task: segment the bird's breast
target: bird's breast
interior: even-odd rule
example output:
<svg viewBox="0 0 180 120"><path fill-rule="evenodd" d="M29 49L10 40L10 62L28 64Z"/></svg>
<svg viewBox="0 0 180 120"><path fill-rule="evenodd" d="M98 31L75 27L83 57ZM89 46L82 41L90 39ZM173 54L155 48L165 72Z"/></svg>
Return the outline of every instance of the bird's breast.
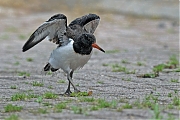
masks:
<svg viewBox="0 0 180 120"><path fill-rule="evenodd" d="M60 47L54 50L53 51L51 54L50 59L49 57L49 62L53 68L59 69L60 68L64 70L66 72L68 72L70 70L75 70L81 68L87 63L90 58L92 54L92 52L88 55L82 55L78 53L75 52L73 48L73 41L70 42L70 43L65 46Z"/></svg>

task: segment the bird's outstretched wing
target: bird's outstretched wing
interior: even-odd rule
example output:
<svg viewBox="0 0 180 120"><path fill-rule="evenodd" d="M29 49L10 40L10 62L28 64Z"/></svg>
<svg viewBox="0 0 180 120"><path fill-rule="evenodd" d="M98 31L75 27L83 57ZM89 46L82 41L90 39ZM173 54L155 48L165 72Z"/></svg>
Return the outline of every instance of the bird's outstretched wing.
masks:
<svg viewBox="0 0 180 120"><path fill-rule="evenodd" d="M35 31L30 37L26 43L24 45L22 49L23 53L24 52L28 50L40 42L48 36L49 40L55 42L57 44L59 44L61 42L63 43L64 40L68 40L63 38L67 36L64 36L65 31L66 33L67 23L67 19L65 15L61 14L57 14L53 16L47 21L46 21L36 30Z"/></svg>
<svg viewBox="0 0 180 120"><path fill-rule="evenodd" d="M99 23L100 19L100 17L98 15L94 14L89 14L85 15L79 18L77 18L70 23L69 26L71 29L74 29L75 24L76 25L80 25L85 32L93 34Z"/></svg>

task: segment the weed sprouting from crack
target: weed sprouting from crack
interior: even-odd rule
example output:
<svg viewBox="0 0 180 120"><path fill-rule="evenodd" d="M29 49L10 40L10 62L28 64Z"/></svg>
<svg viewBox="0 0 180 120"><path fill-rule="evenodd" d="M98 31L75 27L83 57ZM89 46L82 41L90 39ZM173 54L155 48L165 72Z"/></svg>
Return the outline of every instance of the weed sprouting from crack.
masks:
<svg viewBox="0 0 180 120"><path fill-rule="evenodd" d="M22 106L18 106L10 104L6 105L4 108L5 112L18 112L22 110L24 108Z"/></svg>
<svg viewBox="0 0 180 120"><path fill-rule="evenodd" d="M54 111L57 112L62 112L62 109L65 109L67 105L66 104L65 102L61 102L63 103L59 103L54 106Z"/></svg>
<svg viewBox="0 0 180 120"><path fill-rule="evenodd" d="M19 120L18 116L14 114L12 114L8 117L4 119L6 120Z"/></svg>
<svg viewBox="0 0 180 120"><path fill-rule="evenodd" d="M46 99L56 99L58 96L55 94L51 92L48 92L44 93L43 97Z"/></svg>
<svg viewBox="0 0 180 120"><path fill-rule="evenodd" d="M42 87L44 86L44 83L37 81L33 81L32 84L33 86L37 86Z"/></svg>
<svg viewBox="0 0 180 120"><path fill-rule="evenodd" d="M112 67L112 71L115 72L125 72L127 74L135 74L135 70L129 71L131 70L129 70L125 67L122 66L118 64L113 64Z"/></svg>

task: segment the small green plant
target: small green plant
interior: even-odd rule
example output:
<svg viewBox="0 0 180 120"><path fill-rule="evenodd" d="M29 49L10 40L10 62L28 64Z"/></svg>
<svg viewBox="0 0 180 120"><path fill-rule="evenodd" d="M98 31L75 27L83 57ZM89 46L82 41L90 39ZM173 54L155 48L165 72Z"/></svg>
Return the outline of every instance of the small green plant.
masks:
<svg viewBox="0 0 180 120"><path fill-rule="evenodd" d="M79 82L77 85L76 83L76 86L80 86Z"/></svg>
<svg viewBox="0 0 180 120"><path fill-rule="evenodd" d="M33 93L29 93L26 95L27 99L36 98L38 98L40 96Z"/></svg>
<svg viewBox="0 0 180 120"><path fill-rule="evenodd" d="M44 98L47 99L56 99L57 97L57 95L51 92L48 92L44 93Z"/></svg>
<svg viewBox="0 0 180 120"><path fill-rule="evenodd" d="M8 117L4 119L6 120L19 120L18 116L14 114L13 114Z"/></svg>
<svg viewBox="0 0 180 120"><path fill-rule="evenodd" d="M164 71L162 70L166 67L165 66L164 64L160 64L155 66L154 65L153 71L156 73L160 73L158 72Z"/></svg>
<svg viewBox="0 0 180 120"><path fill-rule="evenodd" d="M70 94L70 97L77 97L84 96L88 96L90 95L86 92L77 92L79 93L74 92Z"/></svg>
<svg viewBox="0 0 180 120"><path fill-rule="evenodd" d="M172 104L168 104L167 107L169 109L174 109L174 105Z"/></svg>
<svg viewBox="0 0 180 120"><path fill-rule="evenodd" d="M44 102L43 104L42 102L43 106L52 106L53 104L48 102Z"/></svg>
<svg viewBox="0 0 180 120"><path fill-rule="evenodd" d="M116 100L113 100L109 103L111 104L111 108L116 108L118 104Z"/></svg>
<svg viewBox="0 0 180 120"><path fill-rule="evenodd" d="M167 64L171 66L174 65L175 67L175 68L179 65L179 61L176 57L175 55L172 55L170 58L168 63Z"/></svg>
<svg viewBox="0 0 180 120"><path fill-rule="evenodd" d="M17 93L11 96L11 100L14 101L24 100L32 98L36 98L40 96L39 95L31 94L33 93L29 94L21 93Z"/></svg>
<svg viewBox="0 0 180 120"><path fill-rule="evenodd" d="M37 81L33 81L32 84L33 86L37 86L42 87L45 85L41 82Z"/></svg>
<svg viewBox="0 0 180 120"><path fill-rule="evenodd" d="M102 66L109 66L109 64L105 63L103 63Z"/></svg>
<svg viewBox="0 0 180 120"><path fill-rule="evenodd" d="M121 108L120 106L117 110L118 112L122 112L123 110L122 106Z"/></svg>
<svg viewBox="0 0 180 120"><path fill-rule="evenodd" d="M49 89L53 89L52 85L49 85L48 87Z"/></svg>
<svg viewBox="0 0 180 120"><path fill-rule="evenodd" d="M144 66L145 64L141 62L140 62L135 63L139 66Z"/></svg>
<svg viewBox="0 0 180 120"><path fill-rule="evenodd" d="M177 79L171 79L171 82L178 83L179 83L179 80Z"/></svg>
<svg viewBox="0 0 180 120"><path fill-rule="evenodd" d="M35 102L42 103L43 99L43 98L44 97L40 96L36 98L38 99L35 100Z"/></svg>
<svg viewBox="0 0 180 120"><path fill-rule="evenodd" d="M110 107L110 103L106 101L103 99L98 99L98 106L101 108L106 108Z"/></svg>
<svg viewBox="0 0 180 120"><path fill-rule="evenodd" d="M167 120L175 120L175 118L172 113L169 113L168 116Z"/></svg>
<svg viewBox="0 0 180 120"><path fill-rule="evenodd" d="M28 62L32 62L34 60L32 58L28 58L26 59Z"/></svg>
<svg viewBox="0 0 180 120"><path fill-rule="evenodd" d="M22 82L25 84L29 84L29 82Z"/></svg>
<svg viewBox="0 0 180 120"><path fill-rule="evenodd" d="M14 101L25 100L27 97L25 93L17 93L11 96L11 100Z"/></svg>
<svg viewBox="0 0 180 120"><path fill-rule="evenodd" d="M55 113L56 112L62 112L62 109L65 109L67 105L66 104L64 101L63 103L59 103L54 106Z"/></svg>
<svg viewBox="0 0 180 120"><path fill-rule="evenodd" d="M37 113L45 114L48 113L47 109L39 108L38 109Z"/></svg>
<svg viewBox="0 0 180 120"><path fill-rule="evenodd" d="M9 88L13 89L17 89L17 86L15 85L13 85Z"/></svg>
<svg viewBox="0 0 180 120"><path fill-rule="evenodd" d="M159 76L159 73L154 73L156 72L152 73L148 73L139 75L137 75L137 77L144 78L154 78Z"/></svg>
<svg viewBox="0 0 180 120"><path fill-rule="evenodd" d="M119 102L124 103L128 103L128 101L126 99L122 98L119 100Z"/></svg>
<svg viewBox="0 0 180 120"><path fill-rule="evenodd" d="M94 102L96 100L92 97L88 98L90 97L81 97L78 99L82 102Z"/></svg>
<svg viewBox="0 0 180 120"><path fill-rule="evenodd" d="M127 103L121 107L124 109L132 109L132 105L128 103Z"/></svg>
<svg viewBox="0 0 180 120"><path fill-rule="evenodd" d="M49 72L48 70L47 75L52 75L53 74L50 70Z"/></svg>
<svg viewBox="0 0 180 120"><path fill-rule="evenodd" d="M15 65L16 65L16 66L20 64L21 63L17 61L13 64Z"/></svg>
<svg viewBox="0 0 180 120"><path fill-rule="evenodd" d="M111 71L116 72L125 72L127 74L135 74L135 70L131 71L126 68L127 67L122 67L122 66L117 64L113 64L112 67L113 70Z"/></svg>
<svg viewBox="0 0 180 120"><path fill-rule="evenodd" d="M178 106L180 105L180 98L176 96L173 98L173 105Z"/></svg>
<svg viewBox="0 0 180 120"><path fill-rule="evenodd" d="M121 66L117 64L114 64L113 66L112 64L113 72L125 72L126 70L126 68Z"/></svg>
<svg viewBox="0 0 180 120"><path fill-rule="evenodd" d="M6 105L4 108L5 112L17 112L22 110L22 107L21 106L17 106L10 104Z"/></svg>
<svg viewBox="0 0 180 120"><path fill-rule="evenodd" d="M126 60L121 60L121 63L126 64L128 64L131 63Z"/></svg>
<svg viewBox="0 0 180 120"><path fill-rule="evenodd" d="M172 97L172 93L168 93L168 97Z"/></svg>
<svg viewBox="0 0 180 120"><path fill-rule="evenodd" d="M83 114L84 111L82 107L74 106L71 107L71 108L75 114Z"/></svg>
<svg viewBox="0 0 180 120"><path fill-rule="evenodd" d="M139 99L138 99L132 104L135 108L136 107L139 109L143 108L142 107L142 105Z"/></svg>
<svg viewBox="0 0 180 120"><path fill-rule="evenodd" d="M99 110L99 107L94 105L92 107L91 105L90 111L95 111Z"/></svg>
<svg viewBox="0 0 180 120"><path fill-rule="evenodd" d="M174 70L174 72L180 72L180 68L176 68L178 69Z"/></svg>
<svg viewBox="0 0 180 120"><path fill-rule="evenodd" d="M19 70L18 75L19 76L25 76L29 77L30 75L30 73L24 72L25 71L21 72Z"/></svg>
<svg viewBox="0 0 180 120"><path fill-rule="evenodd" d="M58 83L66 83L66 81L64 80L59 80Z"/></svg>
<svg viewBox="0 0 180 120"><path fill-rule="evenodd" d="M160 112L159 105L157 102L154 107L154 112L153 110L154 114L154 117L153 118L157 120L158 120L162 119L162 116L160 116L161 110Z"/></svg>
<svg viewBox="0 0 180 120"><path fill-rule="evenodd" d="M97 83L101 84L105 84L104 83L103 81L97 81Z"/></svg>
<svg viewBox="0 0 180 120"><path fill-rule="evenodd" d="M139 99L133 103L133 106L136 106L138 108L149 108L153 110L155 107L154 106L156 102L157 104L158 99L158 95L157 97L151 94L150 95L146 95L142 102L141 103Z"/></svg>
<svg viewBox="0 0 180 120"><path fill-rule="evenodd" d="M111 108L115 108L117 106L117 102L115 101L113 101L109 102L103 99L99 99L97 100L98 104L97 106L100 108L106 108L110 107Z"/></svg>
<svg viewBox="0 0 180 120"><path fill-rule="evenodd" d="M131 81L131 78L122 78L123 81Z"/></svg>

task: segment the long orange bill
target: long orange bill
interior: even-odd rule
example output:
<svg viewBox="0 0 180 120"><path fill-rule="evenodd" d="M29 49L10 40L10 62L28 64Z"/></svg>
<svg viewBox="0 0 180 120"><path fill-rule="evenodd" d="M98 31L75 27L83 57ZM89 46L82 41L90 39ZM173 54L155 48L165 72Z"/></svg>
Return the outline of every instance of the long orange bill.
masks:
<svg viewBox="0 0 180 120"><path fill-rule="evenodd" d="M105 51L95 43L93 43L92 46L93 47L100 50L101 51L105 53Z"/></svg>

